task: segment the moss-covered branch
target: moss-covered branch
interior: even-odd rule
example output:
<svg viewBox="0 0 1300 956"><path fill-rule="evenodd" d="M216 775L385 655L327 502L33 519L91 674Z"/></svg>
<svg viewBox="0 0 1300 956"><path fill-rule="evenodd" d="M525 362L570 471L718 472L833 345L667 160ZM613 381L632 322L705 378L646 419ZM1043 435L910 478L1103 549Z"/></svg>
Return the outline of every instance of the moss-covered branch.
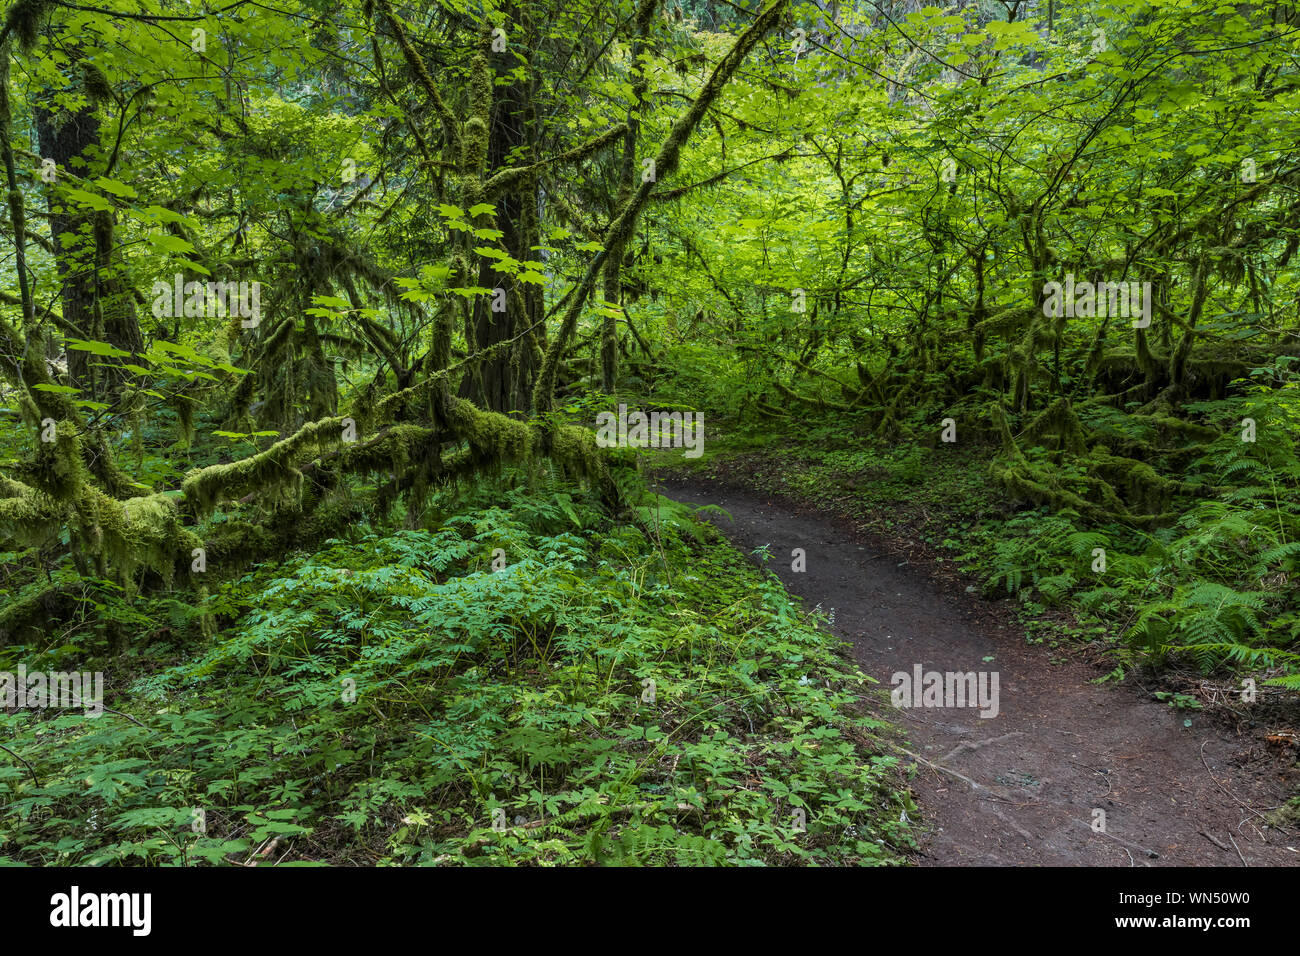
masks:
<svg viewBox="0 0 1300 956"><path fill-rule="evenodd" d="M459 124L455 115L446 104L429 74L423 59L410 40L402 23L394 12L390 0L376 0L376 10L382 14L392 28L393 35L397 42L409 67L424 90L434 110L440 119L454 155L461 153Z"/></svg>
<svg viewBox="0 0 1300 956"><path fill-rule="evenodd" d="M182 492L188 505L199 515L209 514L221 498L237 498L248 493L270 489L291 491L295 496L300 489L302 476L296 465L300 460L309 459L323 450L340 442L345 422L341 416L309 423L294 434L277 442L262 452L231 463L213 465L191 472L182 482Z"/></svg>
<svg viewBox="0 0 1300 956"><path fill-rule="evenodd" d="M531 176L552 166L585 160L624 136L628 128L626 124L618 124L607 131L587 142L564 152L526 166L505 168L494 173L484 184L484 196L489 199L495 197Z"/></svg>
<svg viewBox="0 0 1300 956"><path fill-rule="evenodd" d="M788 0L774 0L740 37L716 67L687 112L678 118L654 159L655 177L646 179L622 208L605 233L602 250L594 256L579 283L553 342L545 355L534 393L534 412L547 415L553 407L555 382L561 358L577 325L579 316L599 277L606 257L613 250L621 250L658 179L669 176L676 170L685 141L698 125L710 105L717 97L753 47L776 25L788 4Z"/></svg>

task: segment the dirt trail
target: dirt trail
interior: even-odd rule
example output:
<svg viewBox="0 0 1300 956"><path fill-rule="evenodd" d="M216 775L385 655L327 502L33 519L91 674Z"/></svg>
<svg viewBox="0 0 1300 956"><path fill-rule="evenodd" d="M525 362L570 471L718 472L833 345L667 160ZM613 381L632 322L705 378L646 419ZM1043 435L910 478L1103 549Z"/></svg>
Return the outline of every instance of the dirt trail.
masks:
<svg viewBox="0 0 1300 956"><path fill-rule="evenodd" d="M775 558L767 564L808 606L834 612L834 632L852 642L861 668L888 688L896 671L998 671L1000 714L984 719L975 708L910 708L894 712L917 754L943 771L922 764L912 785L929 830L921 837L922 865L1202 865L1300 866L1300 834L1268 827L1259 812L1283 803L1287 789L1278 775L1282 766L1249 740L1225 733L1196 711L1191 729L1182 726L1187 712L1172 709L1131 684L1091 684L1098 671L1073 655L1062 661L1044 646L1027 644L1023 632L1006 621L1006 611L955 584L948 587L897 558L874 552L849 526L747 493L705 484L665 480L661 490L678 501L722 506L734 519L711 518L745 552L766 544ZM793 548L806 549L806 572L791 572ZM1094 809L1104 810L1106 835L1093 832Z"/></svg>

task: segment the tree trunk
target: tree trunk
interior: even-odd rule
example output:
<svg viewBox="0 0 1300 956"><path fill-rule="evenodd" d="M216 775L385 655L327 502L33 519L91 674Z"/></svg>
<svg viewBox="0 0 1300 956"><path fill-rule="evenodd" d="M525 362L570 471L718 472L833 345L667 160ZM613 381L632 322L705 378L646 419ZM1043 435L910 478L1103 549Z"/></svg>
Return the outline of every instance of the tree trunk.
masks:
<svg viewBox="0 0 1300 956"><path fill-rule="evenodd" d="M45 188L50 216L51 238L57 251L56 264L60 279L63 317L67 325L76 329L83 338L101 340L135 354L143 350L135 302L114 261L115 214L111 211L85 213L59 197L52 183ZM94 104L88 103L75 112L55 111L48 99L35 107L36 128L42 160L53 160L61 174L68 173L91 179L103 172L103 163L98 153L101 123ZM94 376L88 365L88 353L73 350L67 357L72 384L104 394L93 388ZM110 383L115 386L118 376L110 376Z"/></svg>

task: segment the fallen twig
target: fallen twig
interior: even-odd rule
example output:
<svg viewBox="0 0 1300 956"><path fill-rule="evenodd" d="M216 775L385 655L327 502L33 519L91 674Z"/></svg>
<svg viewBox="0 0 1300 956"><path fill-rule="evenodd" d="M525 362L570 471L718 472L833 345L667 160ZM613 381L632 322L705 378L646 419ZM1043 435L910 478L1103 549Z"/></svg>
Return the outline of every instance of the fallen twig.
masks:
<svg viewBox="0 0 1300 956"><path fill-rule="evenodd" d="M1248 867L1249 865L1246 861L1244 855L1236 843L1234 837L1233 839L1229 833L1229 837L1241 860L1244 867Z"/></svg>
<svg viewBox="0 0 1300 956"><path fill-rule="evenodd" d="M1225 851L1229 851L1230 848L1217 839L1205 830L1201 830L1200 833L1216 846Z"/></svg>

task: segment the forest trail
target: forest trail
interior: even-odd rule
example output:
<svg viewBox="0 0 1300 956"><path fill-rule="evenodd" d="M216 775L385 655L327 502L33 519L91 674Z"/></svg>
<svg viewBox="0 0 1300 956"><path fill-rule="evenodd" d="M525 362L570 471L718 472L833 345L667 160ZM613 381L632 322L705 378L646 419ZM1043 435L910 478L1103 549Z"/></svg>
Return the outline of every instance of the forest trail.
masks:
<svg viewBox="0 0 1300 956"><path fill-rule="evenodd" d="M767 544L773 557L769 564L789 591L833 614L833 632L851 642L860 667L887 689L896 671L997 671L1000 676L1000 713L985 720L975 708L909 708L892 712L910 739L912 752L925 759L911 785L923 813L920 865L1207 865L1292 866L1300 864L1300 836L1266 826L1262 813L1287 799L1273 762L1248 737L1234 737L1194 711L1192 729L1182 726L1187 713L1155 700L1134 683L1093 685L1098 671L1076 657L1031 644L996 605L955 585L947 587L897 557L878 553L850 526L756 494L692 480L662 479L660 492L685 503L719 505L732 517L707 516L745 553ZM806 572L791 571L793 548L806 550ZM1106 835L1093 832L1094 809L1105 810Z"/></svg>

